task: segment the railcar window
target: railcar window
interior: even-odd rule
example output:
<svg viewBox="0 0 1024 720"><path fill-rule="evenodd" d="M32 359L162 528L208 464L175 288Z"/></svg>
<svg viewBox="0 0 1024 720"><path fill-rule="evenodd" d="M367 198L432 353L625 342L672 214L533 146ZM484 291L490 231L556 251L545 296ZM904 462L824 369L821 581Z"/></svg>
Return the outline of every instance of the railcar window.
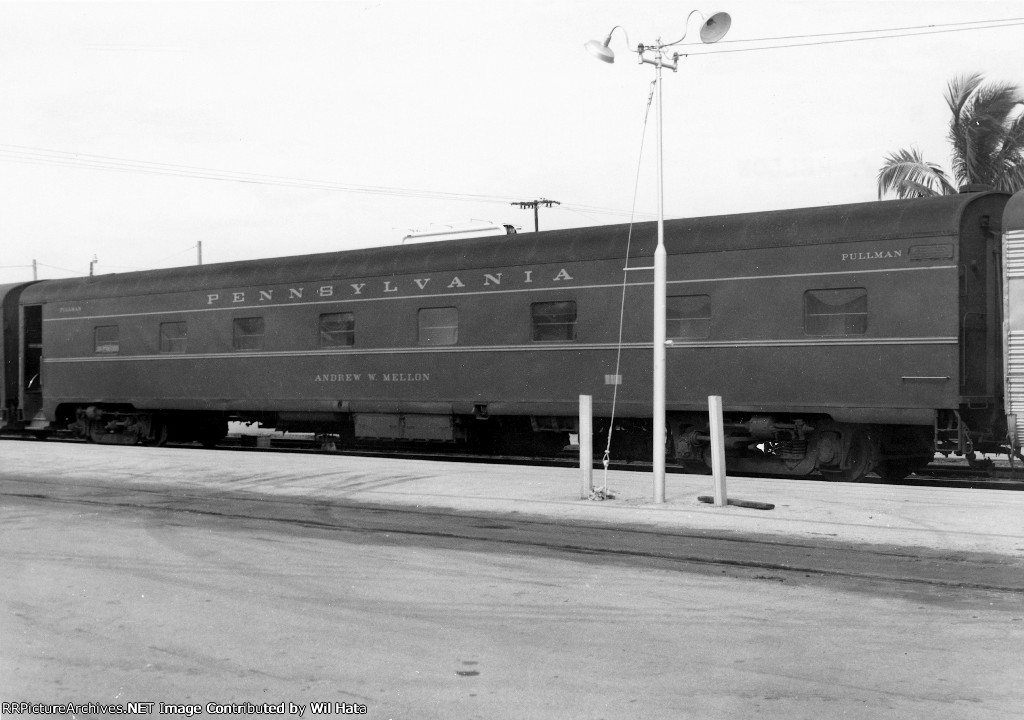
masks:
<svg viewBox="0 0 1024 720"><path fill-rule="evenodd" d="M354 345L355 331L354 315L350 312L338 313L320 314L319 321L320 345L324 347L345 347Z"/></svg>
<svg viewBox="0 0 1024 720"><path fill-rule="evenodd" d="M418 344L423 345L455 345L458 339L458 310L453 307L441 307L439 308L421 308L418 312Z"/></svg>
<svg viewBox="0 0 1024 720"><path fill-rule="evenodd" d="M867 292L865 288L834 289L808 290L804 296L804 312L805 334L817 336L840 336L861 335L867 333L868 311Z"/></svg>
<svg viewBox="0 0 1024 720"><path fill-rule="evenodd" d="M532 337L533 341L572 341L576 339L576 330L577 310L575 301L561 301L555 302L534 303L531 305Z"/></svg>
<svg viewBox="0 0 1024 720"><path fill-rule="evenodd" d="M709 295L693 295L689 296L670 296L666 298L666 337L671 338L706 338L710 336L711 318L711 301Z"/></svg>
<svg viewBox="0 0 1024 720"><path fill-rule="evenodd" d="M108 326L95 326L94 331L95 353L100 354L119 354L119 326L115 325Z"/></svg>
<svg viewBox="0 0 1024 720"><path fill-rule="evenodd" d="M233 349L238 350L259 350L263 348L265 335L264 326L264 317L247 317L245 318L235 318L233 322Z"/></svg>
<svg viewBox="0 0 1024 720"><path fill-rule="evenodd" d="M184 322L168 322L160 324L160 353L185 353L187 342L187 324Z"/></svg>

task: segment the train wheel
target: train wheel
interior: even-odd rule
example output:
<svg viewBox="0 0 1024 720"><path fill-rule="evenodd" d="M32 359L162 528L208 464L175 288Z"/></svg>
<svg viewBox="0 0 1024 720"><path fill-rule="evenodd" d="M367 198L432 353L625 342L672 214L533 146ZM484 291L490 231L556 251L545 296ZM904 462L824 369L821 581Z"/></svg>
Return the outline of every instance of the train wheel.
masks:
<svg viewBox="0 0 1024 720"><path fill-rule="evenodd" d="M143 444L151 446L165 446L168 440L169 430L167 423L156 417L153 421L153 427L151 433L151 437L144 441Z"/></svg>
<svg viewBox="0 0 1024 720"><path fill-rule="evenodd" d="M226 420L211 419L200 422L195 432L197 441L204 447L209 448L213 448L227 436L228 432L228 425Z"/></svg>
<svg viewBox="0 0 1024 720"><path fill-rule="evenodd" d="M856 429L850 432L845 454L845 459L842 467L837 469L821 469L821 473L828 481L855 482L863 478L872 468L875 457L874 439L866 430Z"/></svg>
<svg viewBox="0 0 1024 720"><path fill-rule="evenodd" d="M931 461L931 456L924 456L916 458L883 459L875 469L875 471L886 483L898 483L904 480L911 474L926 467Z"/></svg>
<svg viewBox="0 0 1024 720"><path fill-rule="evenodd" d="M129 445L135 445L140 441L137 433L130 431L108 431L106 425L101 421L90 421L88 427L88 440L93 443L102 444Z"/></svg>

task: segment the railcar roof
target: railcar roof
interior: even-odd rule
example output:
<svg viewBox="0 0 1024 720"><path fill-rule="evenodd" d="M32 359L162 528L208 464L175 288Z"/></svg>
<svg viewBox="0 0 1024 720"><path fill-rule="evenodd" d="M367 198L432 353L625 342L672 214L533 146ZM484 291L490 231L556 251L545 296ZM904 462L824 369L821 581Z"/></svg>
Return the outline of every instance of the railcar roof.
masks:
<svg viewBox="0 0 1024 720"><path fill-rule="evenodd" d="M6 284L0 284L0 305L3 305L7 298L8 294L13 293L20 289L32 284L35 281L27 281L25 282Z"/></svg>
<svg viewBox="0 0 1024 720"><path fill-rule="evenodd" d="M1004 231L1017 230L1024 229L1024 192L1017 192L1008 202L1003 215Z"/></svg>
<svg viewBox="0 0 1024 720"><path fill-rule="evenodd" d="M624 256L630 225L612 225L362 249L38 282L23 293L22 304L33 304L67 298L84 299L276 284L323 279L385 277L424 272L497 268ZM968 206L985 198L996 205L997 216L1009 196L1003 193L975 193L913 200L895 200L665 221L666 248L669 254L835 243L894 237L956 235L963 215ZM656 222L634 224L629 256L650 257L656 244Z"/></svg>

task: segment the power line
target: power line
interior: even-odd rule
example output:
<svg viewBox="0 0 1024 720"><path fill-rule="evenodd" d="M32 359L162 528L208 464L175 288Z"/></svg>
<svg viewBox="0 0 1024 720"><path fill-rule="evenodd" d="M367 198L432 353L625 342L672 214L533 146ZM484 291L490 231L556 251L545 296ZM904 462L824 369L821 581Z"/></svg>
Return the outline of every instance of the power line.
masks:
<svg viewBox="0 0 1024 720"><path fill-rule="evenodd" d="M82 168L206 179L358 193L479 201L508 201L507 197L382 186L347 184L266 174L223 170L201 167L63 151L14 145L0 144L0 156L9 160L20 161L36 164L78 167Z"/></svg>
<svg viewBox="0 0 1024 720"><path fill-rule="evenodd" d="M716 44L713 49L705 49L700 52L689 54L696 55L747 52L770 50L799 48L835 44L893 39L960 32L1004 28L1024 25L1024 18L1016 18L1003 21L975 21L995 23L990 25L967 27L958 27L938 25L934 26L921 26L929 29L911 32L898 32L894 34L882 34L866 37L848 37L790 44L735 48L723 48ZM776 40L824 37L851 34L886 33L894 32L890 30L865 30L845 33L820 34L730 41L736 43L769 42ZM706 47L695 44L687 47ZM916 30L916 28L906 28L906 30Z"/></svg>
<svg viewBox="0 0 1024 720"><path fill-rule="evenodd" d="M84 271L78 270L74 270L57 266L50 265L45 263L39 262L38 264L39 266L71 273L77 275L82 275Z"/></svg>
<svg viewBox="0 0 1024 720"><path fill-rule="evenodd" d="M512 196L461 193L383 186L348 184L258 173L242 172L116 157L7 144L0 144L0 159L32 164L157 175L329 191L442 200L479 202L507 204L514 201ZM604 215L627 217L630 213L624 210L591 206L577 205L576 208Z"/></svg>
<svg viewBox="0 0 1024 720"><path fill-rule="evenodd" d="M848 31L840 31L828 33L818 33L758 38L734 39L721 39L715 45L725 45L750 42L765 42L812 38L818 38L875 33L903 33L907 31L948 29L973 30L991 27L1002 27L1011 25L995 25L996 23L1005 24L1016 24L1024 22L1024 17L1015 17L973 21L965 21L953 23L935 23L923 25ZM700 41L692 41L685 45L703 46ZM984 25L987 27L965 27L978 25ZM904 36L909 36L916 33L908 33Z"/></svg>

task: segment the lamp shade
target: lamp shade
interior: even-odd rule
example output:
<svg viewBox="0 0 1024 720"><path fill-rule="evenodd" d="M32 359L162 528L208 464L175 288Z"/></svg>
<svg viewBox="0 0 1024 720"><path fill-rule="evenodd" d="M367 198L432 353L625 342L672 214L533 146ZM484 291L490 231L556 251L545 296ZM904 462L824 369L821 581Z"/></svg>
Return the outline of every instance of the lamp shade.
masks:
<svg viewBox="0 0 1024 720"><path fill-rule="evenodd" d="M609 46L610 39L610 35L607 41L602 42L595 40L591 40L585 44L586 50L592 55L598 59L608 63L614 63L614 53Z"/></svg>
<svg viewBox="0 0 1024 720"><path fill-rule="evenodd" d="M708 44L714 43L718 41L727 34L731 26L731 18L729 14L725 12L720 12L711 16L702 26L700 32L700 37L702 42Z"/></svg>

